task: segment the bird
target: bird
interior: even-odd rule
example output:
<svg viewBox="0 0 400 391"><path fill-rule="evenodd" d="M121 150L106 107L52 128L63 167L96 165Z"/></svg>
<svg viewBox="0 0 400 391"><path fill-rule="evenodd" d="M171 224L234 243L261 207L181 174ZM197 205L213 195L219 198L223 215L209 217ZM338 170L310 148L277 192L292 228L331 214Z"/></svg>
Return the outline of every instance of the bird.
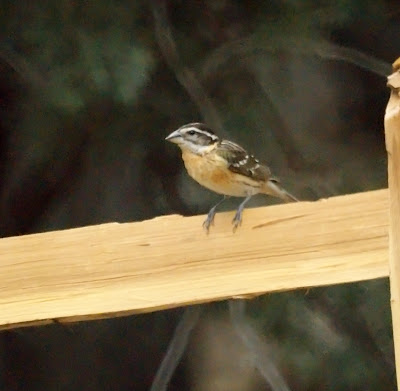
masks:
<svg viewBox="0 0 400 391"><path fill-rule="evenodd" d="M254 155L250 154L241 146L231 141L219 138L212 129L202 122L194 122L182 126L167 136L165 140L176 144L181 148L183 162L188 173L199 184L208 189L224 196L220 201L211 208L203 225L204 229L209 232L210 227L214 222L217 207L226 199L232 196L245 198L238 208L232 222L234 233L242 221L243 209L252 196L261 193L277 197L287 202L300 201L284 189L277 178L273 176L269 167L261 163Z"/></svg>

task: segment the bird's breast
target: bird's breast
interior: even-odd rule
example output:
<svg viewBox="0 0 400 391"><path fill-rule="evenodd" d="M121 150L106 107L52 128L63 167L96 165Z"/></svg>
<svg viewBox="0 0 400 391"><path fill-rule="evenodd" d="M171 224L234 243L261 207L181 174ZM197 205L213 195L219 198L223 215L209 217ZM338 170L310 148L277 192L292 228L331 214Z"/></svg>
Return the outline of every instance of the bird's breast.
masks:
<svg viewBox="0 0 400 391"><path fill-rule="evenodd" d="M183 151L182 156L185 166L189 175L196 181L203 186L213 191L224 195L240 197L245 197L248 195L256 194L260 192L261 184L251 179L239 174L230 171L225 160L220 157L216 154L210 153L202 156L189 152Z"/></svg>

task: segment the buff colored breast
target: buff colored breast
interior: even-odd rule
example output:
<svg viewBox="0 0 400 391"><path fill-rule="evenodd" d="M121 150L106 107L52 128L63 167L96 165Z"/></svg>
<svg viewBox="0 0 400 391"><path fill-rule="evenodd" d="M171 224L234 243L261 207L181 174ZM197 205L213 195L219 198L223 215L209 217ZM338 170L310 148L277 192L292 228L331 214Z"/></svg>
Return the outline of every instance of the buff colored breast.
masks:
<svg viewBox="0 0 400 391"><path fill-rule="evenodd" d="M242 175L234 173L229 170L225 161L217 155L210 153L203 156L200 156L191 152L183 151L182 156L185 166L189 175L196 181L203 186L215 192L229 196L244 197L248 195L256 194L260 192L260 184Z"/></svg>

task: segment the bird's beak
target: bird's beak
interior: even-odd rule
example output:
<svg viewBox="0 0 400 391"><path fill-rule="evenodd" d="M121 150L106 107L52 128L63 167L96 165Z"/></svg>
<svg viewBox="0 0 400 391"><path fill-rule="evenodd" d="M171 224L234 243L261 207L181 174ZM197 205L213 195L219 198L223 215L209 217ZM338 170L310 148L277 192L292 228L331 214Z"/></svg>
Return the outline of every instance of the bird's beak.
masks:
<svg viewBox="0 0 400 391"><path fill-rule="evenodd" d="M178 143L180 138L182 138L181 134L180 134L179 130L176 130L166 137L165 140L169 141L173 143Z"/></svg>

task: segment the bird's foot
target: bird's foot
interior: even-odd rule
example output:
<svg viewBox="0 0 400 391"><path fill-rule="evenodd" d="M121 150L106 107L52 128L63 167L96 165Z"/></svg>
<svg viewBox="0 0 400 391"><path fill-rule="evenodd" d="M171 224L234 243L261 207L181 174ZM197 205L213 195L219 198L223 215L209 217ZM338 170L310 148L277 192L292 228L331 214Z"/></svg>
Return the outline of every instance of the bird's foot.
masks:
<svg viewBox="0 0 400 391"><path fill-rule="evenodd" d="M214 225L214 220L216 212L214 207L213 209L211 209L207 216L206 220L203 223L203 227L208 235L210 227L212 225Z"/></svg>
<svg viewBox="0 0 400 391"><path fill-rule="evenodd" d="M233 227L233 232L235 233L238 227L241 225L242 221L242 210L238 210L235 215L232 221Z"/></svg>
<svg viewBox="0 0 400 391"><path fill-rule="evenodd" d="M233 232L235 232L237 228L241 225L242 221L242 216L244 208L246 204L250 199L252 196L253 195L248 195L245 199L239 206L232 222L233 226Z"/></svg>

